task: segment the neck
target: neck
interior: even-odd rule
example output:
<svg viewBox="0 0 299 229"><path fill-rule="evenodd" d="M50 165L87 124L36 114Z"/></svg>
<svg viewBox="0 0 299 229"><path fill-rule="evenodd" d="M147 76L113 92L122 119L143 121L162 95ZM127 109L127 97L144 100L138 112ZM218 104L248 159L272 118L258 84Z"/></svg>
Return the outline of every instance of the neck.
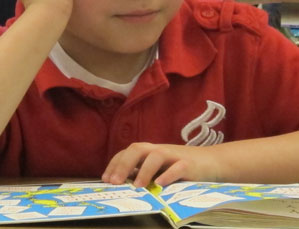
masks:
<svg viewBox="0 0 299 229"><path fill-rule="evenodd" d="M74 38L71 39L62 37L59 42L66 53L74 59L78 63L84 68L96 76L116 83L123 84L130 82L143 68L150 57L151 48L144 51L139 53L127 54L111 52L98 48L87 43L81 40Z"/></svg>

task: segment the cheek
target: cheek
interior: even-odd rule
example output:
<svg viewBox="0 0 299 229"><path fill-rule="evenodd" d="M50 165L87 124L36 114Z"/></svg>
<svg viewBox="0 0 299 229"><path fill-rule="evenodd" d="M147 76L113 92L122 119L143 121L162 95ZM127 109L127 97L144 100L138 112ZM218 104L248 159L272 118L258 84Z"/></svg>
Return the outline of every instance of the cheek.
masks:
<svg viewBox="0 0 299 229"><path fill-rule="evenodd" d="M105 27L105 16L103 15L107 14L106 9L101 7L102 6L98 4L104 0L76 0L74 2L74 6L72 14L68 24L67 29L70 32L74 35L81 37L82 36L86 37L89 33L91 37L94 29L95 31L95 28L100 29L100 27ZM99 1L99 3L94 2ZM102 5L105 6L105 4Z"/></svg>
<svg viewBox="0 0 299 229"><path fill-rule="evenodd" d="M112 1L110 0L74 0L74 3L72 15L70 20L70 24L75 25L88 25L101 20L101 18L104 18L104 15L108 14L110 6L109 7L108 1Z"/></svg>

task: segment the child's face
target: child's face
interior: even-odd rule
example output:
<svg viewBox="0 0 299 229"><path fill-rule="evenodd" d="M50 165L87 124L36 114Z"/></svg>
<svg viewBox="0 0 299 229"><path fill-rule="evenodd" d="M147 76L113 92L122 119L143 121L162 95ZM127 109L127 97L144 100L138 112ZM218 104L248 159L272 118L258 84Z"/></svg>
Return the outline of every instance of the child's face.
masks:
<svg viewBox="0 0 299 229"><path fill-rule="evenodd" d="M163 30L181 6L183 0L74 0L74 6L73 13L66 31L63 37L70 37L74 38L78 41L83 41L103 50L121 53L130 53L141 52L152 46L159 38Z"/></svg>

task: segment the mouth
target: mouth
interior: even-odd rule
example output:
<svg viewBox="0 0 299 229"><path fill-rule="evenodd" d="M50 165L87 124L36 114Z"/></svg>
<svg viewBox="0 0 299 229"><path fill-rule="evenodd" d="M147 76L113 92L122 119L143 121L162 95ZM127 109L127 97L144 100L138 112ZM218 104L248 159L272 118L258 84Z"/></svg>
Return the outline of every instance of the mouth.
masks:
<svg viewBox="0 0 299 229"><path fill-rule="evenodd" d="M142 10L140 11L135 11L127 13L116 15L115 16L120 19L127 22L132 23L146 23L151 21L158 15L159 11L157 10Z"/></svg>

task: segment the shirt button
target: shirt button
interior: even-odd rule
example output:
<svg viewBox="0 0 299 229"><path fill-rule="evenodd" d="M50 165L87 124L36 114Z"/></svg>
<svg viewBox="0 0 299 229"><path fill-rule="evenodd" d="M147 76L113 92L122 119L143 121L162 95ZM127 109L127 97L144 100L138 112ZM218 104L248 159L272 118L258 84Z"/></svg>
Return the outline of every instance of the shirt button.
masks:
<svg viewBox="0 0 299 229"><path fill-rule="evenodd" d="M121 138L125 139L129 139L131 136L131 132L132 128L130 124L128 122L126 125L125 123L121 130Z"/></svg>
<svg viewBox="0 0 299 229"><path fill-rule="evenodd" d="M215 17L215 11L211 9L207 9L202 11L201 12L202 17L207 18L211 18Z"/></svg>
<svg viewBox="0 0 299 229"><path fill-rule="evenodd" d="M107 108L110 108L114 106L114 99L113 98L109 98L107 99L106 99L102 101L102 105Z"/></svg>

